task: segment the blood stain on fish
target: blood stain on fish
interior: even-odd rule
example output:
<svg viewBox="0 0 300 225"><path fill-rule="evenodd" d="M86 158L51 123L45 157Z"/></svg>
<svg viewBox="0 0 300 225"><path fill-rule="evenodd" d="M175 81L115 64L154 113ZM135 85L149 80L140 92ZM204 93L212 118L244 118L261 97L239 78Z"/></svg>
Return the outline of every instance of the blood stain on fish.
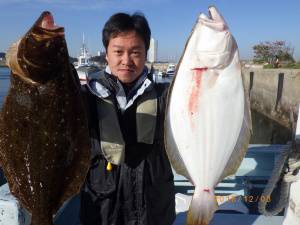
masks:
<svg viewBox="0 0 300 225"><path fill-rule="evenodd" d="M193 126L193 115L197 113L198 106L200 93L201 93L201 83L203 72L207 70L207 68L193 68L195 69L191 69L195 72L192 79L192 90L189 99L188 105L188 109L190 113L189 115Z"/></svg>

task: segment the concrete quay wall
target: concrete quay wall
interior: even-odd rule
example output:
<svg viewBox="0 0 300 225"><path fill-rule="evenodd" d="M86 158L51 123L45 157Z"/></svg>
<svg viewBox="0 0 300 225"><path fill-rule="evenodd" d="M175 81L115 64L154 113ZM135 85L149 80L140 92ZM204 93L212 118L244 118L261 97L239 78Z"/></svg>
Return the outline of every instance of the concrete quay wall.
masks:
<svg viewBox="0 0 300 225"><path fill-rule="evenodd" d="M276 121L287 128L291 128L291 112L295 120L297 119L298 112L300 100L300 70L296 69L266 69L248 68L244 68L242 72L243 72L244 81L246 90L248 95L250 96L251 108L263 114L271 119Z"/></svg>

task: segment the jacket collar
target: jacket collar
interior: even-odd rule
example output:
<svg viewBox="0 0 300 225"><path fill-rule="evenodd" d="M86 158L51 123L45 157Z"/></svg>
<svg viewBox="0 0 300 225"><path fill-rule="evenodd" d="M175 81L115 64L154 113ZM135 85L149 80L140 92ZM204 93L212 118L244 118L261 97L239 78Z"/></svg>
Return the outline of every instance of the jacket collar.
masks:
<svg viewBox="0 0 300 225"><path fill-rule="evenodd" d="M134 85L129 91L127 97L122 84L116 77L112 75L109 67L107 65L106 69L99 74L100 79L93 79L88 81L87 86L91 93L95 95L100 98L107 98L111 96L115 93L115 95L118 105L122 113L133 104L138 97L142 95L146 91L150 91L153 87L153 81L148 78L148 70L146 66L142 73L137 80Z"/></svg>

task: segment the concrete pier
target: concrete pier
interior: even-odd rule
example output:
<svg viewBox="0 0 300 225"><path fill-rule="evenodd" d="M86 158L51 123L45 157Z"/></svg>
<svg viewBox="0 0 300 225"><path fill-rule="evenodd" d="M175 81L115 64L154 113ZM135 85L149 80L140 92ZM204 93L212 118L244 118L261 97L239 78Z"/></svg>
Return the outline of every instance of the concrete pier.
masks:
<svg viewBox="0 0 300 225"><path fill-rule="evenodd" d="M291 129L292 116L296 122L297 118L300 99L300 69L266 69L248 68L244 68L243 71L244 81L247 93L250 96L251 108L284 126Z"/></svg>

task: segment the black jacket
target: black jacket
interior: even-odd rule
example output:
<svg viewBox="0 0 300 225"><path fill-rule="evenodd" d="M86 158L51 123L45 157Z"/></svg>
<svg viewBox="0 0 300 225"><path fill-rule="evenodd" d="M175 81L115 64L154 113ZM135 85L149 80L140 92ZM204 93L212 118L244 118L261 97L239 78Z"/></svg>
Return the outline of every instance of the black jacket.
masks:
<svg viewBox="0 0 300 225"><path fill-rule="evenodd" d="M167 157L164 147L164 134L163 129L167 87L163 84L155 84L154 87L157 93L158 99L158 111L155 138L153 144L138 143L136 136L136 103L132 105L122 113L118 112L119 122L125 143L125 162L119 166L114 165L111 171L106 170L107 162L101 153L99 137L98 117L96 107L96 96L90 93L87 87L83 87L83 92L86 99L89 118L90 135L92 144L92 151L91 166L81 193L81 204L80 217L82 225L171 225L175 219L175 198L173 176L170 164ZM106 77L101 83L109 88L112 88ZM115 106L117 109L117 102Z"/></svg>

